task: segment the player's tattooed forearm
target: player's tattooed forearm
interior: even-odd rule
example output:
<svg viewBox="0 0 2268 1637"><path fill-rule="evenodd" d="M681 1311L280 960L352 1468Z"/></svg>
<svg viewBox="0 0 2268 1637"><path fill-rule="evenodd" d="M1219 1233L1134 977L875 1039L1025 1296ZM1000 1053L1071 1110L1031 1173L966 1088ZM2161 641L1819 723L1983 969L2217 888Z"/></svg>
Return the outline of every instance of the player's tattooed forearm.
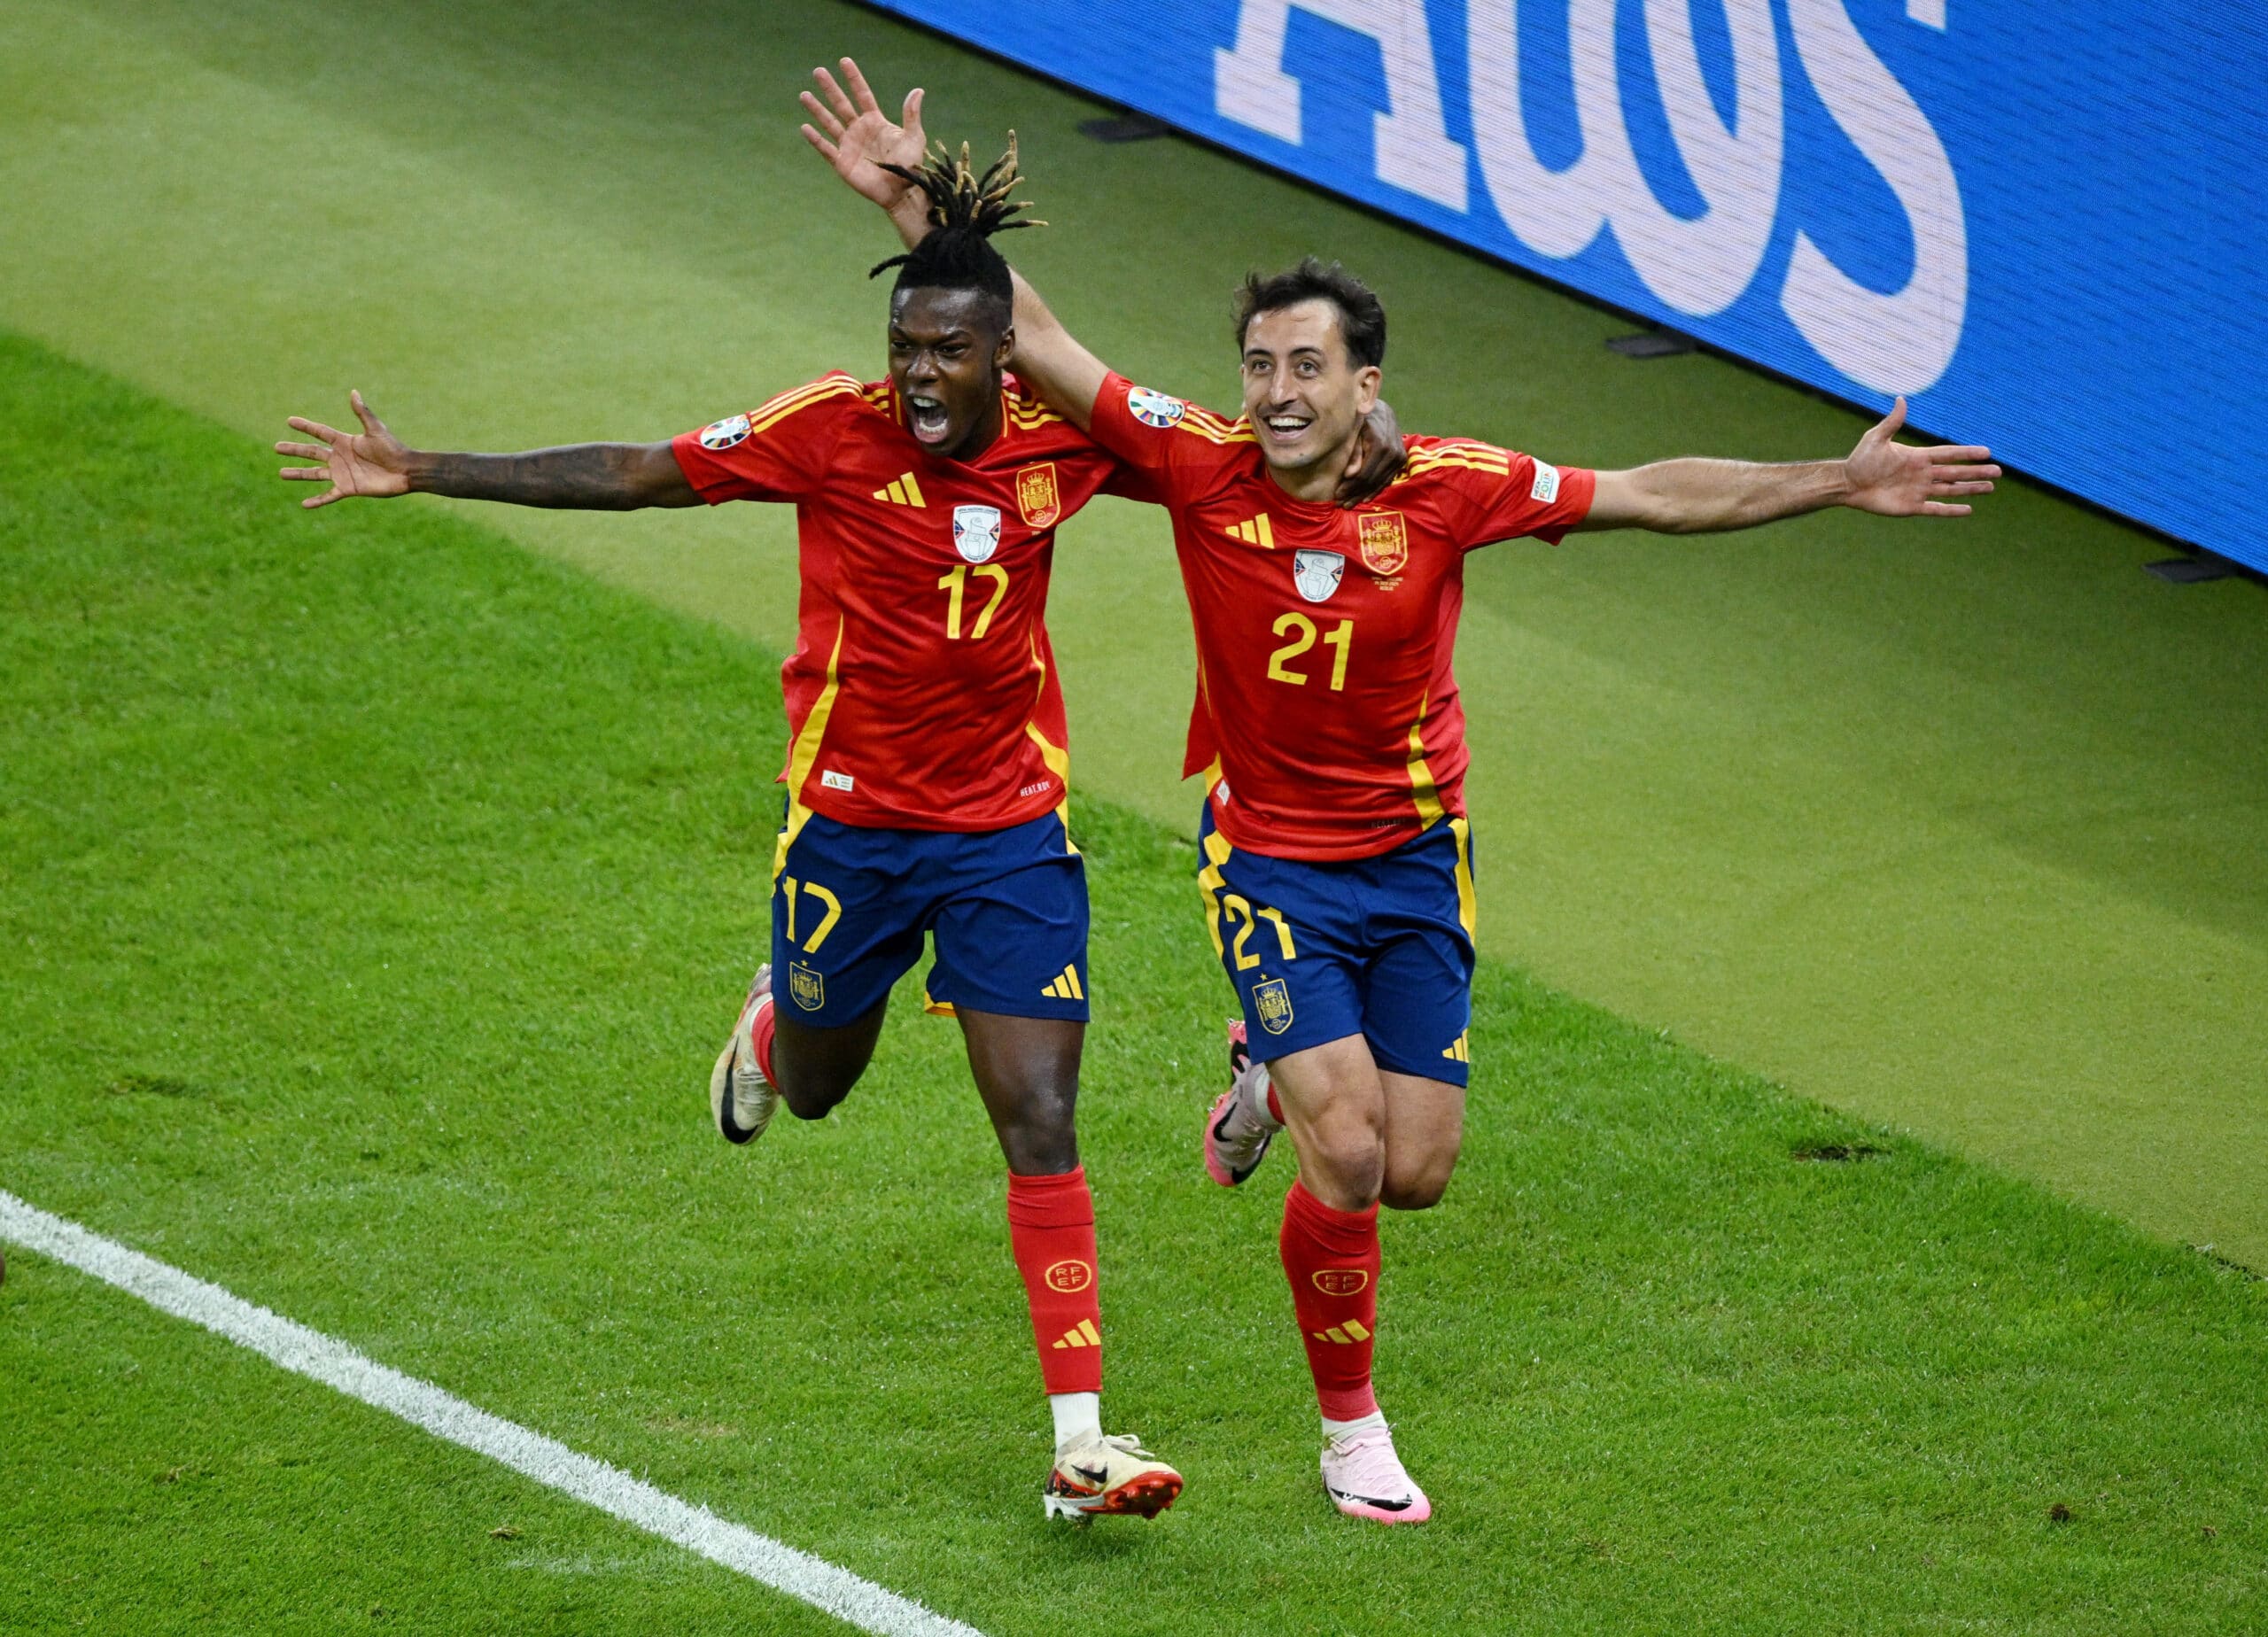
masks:
<svg viewBox="0 0 2268 1637"><path fill-rule="evenodd" d="M630 509L651 503L645 479L648 451L641 446L625 444L587 444L509 454L441 454L421 455L413 474L414 487L426 493L543 508L588 509Z"/></svg>

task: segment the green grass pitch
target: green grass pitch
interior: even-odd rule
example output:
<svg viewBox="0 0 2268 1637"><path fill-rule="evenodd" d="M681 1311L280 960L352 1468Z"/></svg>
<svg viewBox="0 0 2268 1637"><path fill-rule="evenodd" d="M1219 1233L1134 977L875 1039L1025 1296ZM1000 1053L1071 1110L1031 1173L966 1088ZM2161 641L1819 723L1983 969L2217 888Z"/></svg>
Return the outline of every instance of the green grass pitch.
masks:
<svg viewBox="0 0 2268 1637"><path fill-rule="evenodd" d="M1205 1182L1192 1146L1227 1000L1198 921L1188 850L1166 829L1100 801L1076 808L1096 894L1095 1028L1082 1121L1101 1219L1112 1424L1138 1428L1189 1474L1184 1501L1156 1525L1049 1529L1038 1516L1045 1421L1002 1218L1000 1168L947 1027L900 1005L873 1075L835 1118L730 1151L706 1128L705 1067L760 943L780 719L771 655L525 555L465 514L416 505L293 510L260 446L19 340L0 338L0 1184L999 1637L1091 1624L1122 1633L2238 1632L2268 1623L2260 1284L1981 1168L1832 1114L1489 963L1480 977L1469 1149L1443 1208L1389 1222L1381 1391L1440 1514L1423 1532L1373 1531L1330 1513L1315 1481L1309 1400L1272 1252L1284 1160L1234 1196ZM830 1622L311 1385L36 1256L17 1254L0 1289L0 1630L821 1633ZM1852 1164L1793 1158L1824 1143L1884 1150Z"/></svg>
<svg viewBox="0 0 2268 1637"><path fill-rule="evenodd" d="M1147 383L1220 406L1235 393L1225 292L1247 269L1321 250L1376 281L1394 315L1387 389L1410 427L1505 441L1564 462L1619 465L1688 453L1806 459L1848 448L1860 418L1709 356L1635 364L1603 350L1624 321L1185 142L1095 144L1077 131L1097 105L840 0L400 0L369 18L315 31L291 0L12 0L0 9L0 324L263 442L291 411L336 416L359 385L412 441L482 449L681 431L834 368L882 372L882 297L862 274L896 245L872 210L844 195L794 132L809 66L855 50L884 88L924 84L937 131L984 144L1015 127L1048 231L1017 235L1016 252L1084 339ZM1565 989L1845 1109L2034 1178L2165 1236L2268 1268L2268 818L2258 748L2268 741L2268 593L2253 582L2171 588L2139 571L2166 547L2013 482L1966 524L1933 529L1832 513L1730 539L1597 538L1475 555L1458 661L1475 753L1466 793L1491 879L1481 947ZM1113 501L1066 529L1052 601L1082 787L1188 834L1197 801L1176 779L1191 675L1186 619L1161 518ZM736 507L712 517L497 512L482 521L523 545L781 650L794 630L791 519Z"/></svg>

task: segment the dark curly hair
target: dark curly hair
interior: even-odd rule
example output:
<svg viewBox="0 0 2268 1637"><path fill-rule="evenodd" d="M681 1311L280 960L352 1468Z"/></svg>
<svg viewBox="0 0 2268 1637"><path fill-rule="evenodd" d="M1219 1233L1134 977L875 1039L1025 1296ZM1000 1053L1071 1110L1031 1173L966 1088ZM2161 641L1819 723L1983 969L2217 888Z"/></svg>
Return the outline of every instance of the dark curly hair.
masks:
<svg viewBox="0 0 2268 1637"><path fill-rule="evenodd" d="M1249 272L1234 297L1232 314L1239 347L1242 349L1250 322L1259 314L1318 299L1332 303L1339 312L1340 330L1351 361L1357 367L1381 367L1386 352L1386 327L1385 309L1375 292L1336 261L1327 263L1309 255L1291 269L1269 276Z"/></svg>
<svg viewBox="0 0 2268 1637"><path fill-rule="evenodd" d="M1014 285L1007 262L989 240L998 232L1046 225L1036 221L1014 219L1030 207L1029 202L1011 203L1007 196L1021 184L1015 134L1011 131L1006 153L980 175L973 167L967 143L954 159L940 144L920 169L886 164L882 167L921 189L929 201L928 215L934 229L912 251L882 262L869 272L872 278L892 268L899 268L892 294L920 287L979 291L996 303L998 325L1006 330L1013 315Z"/></svg>

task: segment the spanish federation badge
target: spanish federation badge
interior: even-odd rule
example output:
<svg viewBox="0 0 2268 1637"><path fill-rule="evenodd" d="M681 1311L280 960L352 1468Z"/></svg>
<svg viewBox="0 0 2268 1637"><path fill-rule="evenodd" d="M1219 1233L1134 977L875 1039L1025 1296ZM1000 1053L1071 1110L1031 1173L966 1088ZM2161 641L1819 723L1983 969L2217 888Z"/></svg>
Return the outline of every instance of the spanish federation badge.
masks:
<svg viewBox="0 0 2268 1637"><path fill-rule="evenodd" d="M1048 528L1060 520L1061 510L1055 465L1052 461L1021 469L1016 477L1016 493L1020 514L1026 525L1035 528Z"/></svg>
<svg viewBox="0 0 2268 1637"><path fill-rule="evenodd" d="M1281 1035L1289 1028L1293 1019L1293 1010L1285 983L1281 978L1271 978L1255 986L1253 991L1253 998L1262 1028L1270 1035Z"/></svg>
<svg viewBox="0 0 2268 1637"><path fill-rule="evenodd" d="M1397 575L1407 562L1409 553L1403 516L1399 510L1362 515L1358 520L1359 547L1363 562L1372 573L1381 576Z"/></svg>

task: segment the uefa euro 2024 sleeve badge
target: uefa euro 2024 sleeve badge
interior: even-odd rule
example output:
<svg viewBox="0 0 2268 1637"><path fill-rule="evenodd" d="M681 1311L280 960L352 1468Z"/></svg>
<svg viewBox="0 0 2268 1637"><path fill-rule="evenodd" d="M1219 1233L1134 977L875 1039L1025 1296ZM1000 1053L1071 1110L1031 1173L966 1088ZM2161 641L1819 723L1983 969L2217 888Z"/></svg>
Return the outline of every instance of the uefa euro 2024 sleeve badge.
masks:
<svg viewBox="0 0 2268 1637"><path fill-rule="evenodd" d="M720 452L732 448L745 440L750 435L751 423L749 415L740 414L718 421L703 429L698 437L698 441L703 448L712 452Z"/></svg>
<svg viewBox="0 0 2268 1637"><path fill-rule="evenodd" d="M1294 584L1303 598L1310 602L1322 603L1331 599L1341 583L1346 558L1337 552L1301 548L1293 555Z"/></svg>
<svg viewBox="0 0 2268 1637"><path fill-rule="evenodd" d="M998 548L1001 539L1002 516L998 508L983 505L956 505L952 523L953 543L961 558L973 564L988 561Z"/></svg>

